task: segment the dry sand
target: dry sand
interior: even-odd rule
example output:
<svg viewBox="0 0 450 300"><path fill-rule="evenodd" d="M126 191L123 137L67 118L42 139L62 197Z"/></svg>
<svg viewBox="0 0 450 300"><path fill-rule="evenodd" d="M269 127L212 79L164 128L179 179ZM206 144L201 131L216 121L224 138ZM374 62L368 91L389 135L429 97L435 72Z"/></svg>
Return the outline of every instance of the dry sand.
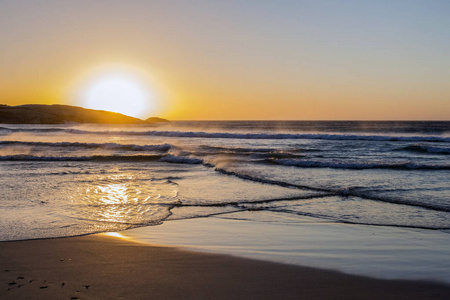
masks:
<svg viewBox="0 0 450 300"><path fill-rule="evenodd" d="M170 247L150 246L117 238L101 235L93 235L81 237L40 240L5 242L0 242L0 299L450 299L450 286L441 284L412 281L394 281L374 279L305 267L293 266L226 256L185 251Z"/></svg>

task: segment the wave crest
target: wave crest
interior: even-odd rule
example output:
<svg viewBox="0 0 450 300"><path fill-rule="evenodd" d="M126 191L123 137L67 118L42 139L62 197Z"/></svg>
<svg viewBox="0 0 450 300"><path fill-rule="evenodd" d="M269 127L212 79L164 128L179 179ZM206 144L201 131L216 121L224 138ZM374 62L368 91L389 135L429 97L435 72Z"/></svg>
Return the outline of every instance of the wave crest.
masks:
<svg viewBox="0 0 450 300"><path fill-rule="evenodd" d="M450 148L432 146L420 144L416 144L414 145L410 145L399 149L397 150L403 151L407 151L423 153L442 154L450 154Z"/></svg>
<svg viewBox="0 0 450 300"><path fill-rule="evenodd" d="M315 161L311 160L307 161L284 159L272 160L274 159L269 159L268 162L279 164L279 165L300 167L309 168L324 168L347 169L396 169L403 170L401 169L410 170L450 170L450 165L429 165L425 164L403 163L379 163L363 162L359 163L355 162L333 162Z"/></svg>
<svg viewBox="0 0 450 300"><path fill-rule="evenodd" d="M0 131L6 131L7 133L18 132L39 132L43 133L54 132L61 132L73 134L125 135L140 136L172 137L189 138L210 138L233 139L284 139L309 139L332 140L353 140L376 141L392 141L415 142L431 142L450 143L450 137L434 136L425 135L421 136L372 135L344 134L318 134L302 133L298 134L286 133L272 133L268 134L262 133L240 133L218 132L186 131L122 131L118 130L94 131L66 128L16 128L0 127Z"/></svg>
<svg viewBox="0 0 450 300"><path fill-rule="evenodd" d="M151 151L165 153L169 151L172 147L172 144L147 145L126 144L110 143L90 143L68 142L58 142L54 143L50 142L34 142L12 141L0 141L0 145L9 146L31 146L54 147L81 148L90 149L99 149L114 150L137 151Z"/></svg>

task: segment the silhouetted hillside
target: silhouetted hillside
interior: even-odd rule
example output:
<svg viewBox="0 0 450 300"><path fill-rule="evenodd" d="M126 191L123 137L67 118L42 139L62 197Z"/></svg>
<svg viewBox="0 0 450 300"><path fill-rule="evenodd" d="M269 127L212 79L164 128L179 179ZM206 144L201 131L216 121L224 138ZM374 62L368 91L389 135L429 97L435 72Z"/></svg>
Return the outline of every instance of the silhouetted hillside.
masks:
<svg viewBox="0 0 450 300"><path fill-rule="evenodd" d="M162 118L156 117L151 117L147 119L146 118L146 122L151 123L157 123L170 122L167 120Z"/></svg>
<svg viewBox="0 0 450 300"><path fill-rule="evenodd" d="M123 124L140 124L162 122L158 120L165 120L158 118L150 118L146 121L136 118L117 113L106 111L87 109L80 107L65 105L24 105L16 106L0 105L0 123L15 124L62 124L70 122L85 123Z"/></svg>

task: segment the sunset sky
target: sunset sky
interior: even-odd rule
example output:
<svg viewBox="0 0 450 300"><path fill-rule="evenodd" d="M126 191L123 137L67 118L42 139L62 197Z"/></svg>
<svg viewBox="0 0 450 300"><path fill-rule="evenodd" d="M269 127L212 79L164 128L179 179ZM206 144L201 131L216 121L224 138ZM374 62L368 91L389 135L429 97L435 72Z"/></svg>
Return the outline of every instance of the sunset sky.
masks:
<svg viewBox="0 0 450 300"><path fill-rule="evenodd" d="M74 1L52 0L5 0L0 2L0 103L14 105L33 103L84 105L89 88L113 74L125 76L142 89L149 104L148 110L138 117L160 116L171 119L228 120L250 119L265 120L450 120L450 1L381 0L377 1L265 1L208 1L80 0Z"/></svg>

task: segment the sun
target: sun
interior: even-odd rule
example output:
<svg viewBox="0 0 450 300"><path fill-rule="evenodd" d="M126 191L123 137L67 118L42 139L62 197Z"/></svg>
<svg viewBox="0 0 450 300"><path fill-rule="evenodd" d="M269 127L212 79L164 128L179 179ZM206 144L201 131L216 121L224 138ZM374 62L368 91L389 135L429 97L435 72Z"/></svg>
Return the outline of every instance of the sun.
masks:
<svg viewBox="0 0 450 300"><path fill-rule="evenodd" d="M80 105L86 108L116 112L139 118L147 118L154 108L154 97L147 86L142 79L135 74L124 71L119 71L113 72L109 72L98 74L87 80L85 85L81 89L79 96Z"/></svg>

